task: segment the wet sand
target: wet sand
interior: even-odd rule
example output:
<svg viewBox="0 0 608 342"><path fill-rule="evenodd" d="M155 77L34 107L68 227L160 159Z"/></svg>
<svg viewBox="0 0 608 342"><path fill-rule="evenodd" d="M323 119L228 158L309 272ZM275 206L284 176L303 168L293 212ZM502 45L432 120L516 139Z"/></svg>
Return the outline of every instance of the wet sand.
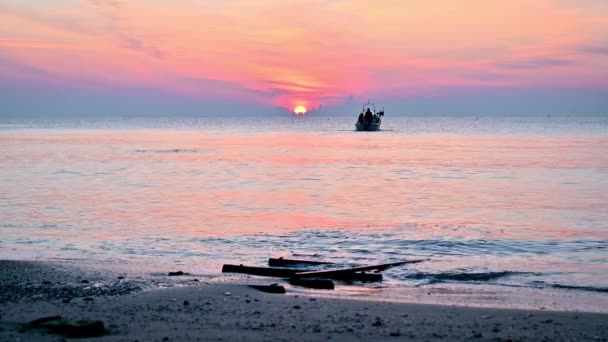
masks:
<svg viewBox="0 0 608 342"><path fill-rule="evenodd" d="M268 294L240 284L208 284L203 278L196 281L190 276L171 283L174 288L158 288L162 283L151 284L148 280L124 274L83 270L76 267L39 262L0 261L0 341L56 341L64 338L41 330L23 330L23 324L42 317L58 315L71 320L102 320L109 333L105 336L78 340L115 341L270 341L313 341L326 340L349 341L408 340L432 341L436 340L549 341L606 341L608 337L608 314L462 307L457 306L393 303L376 301L321 298L290 294ZM250 280L262 284L268 284L272 281Z"/></svg>

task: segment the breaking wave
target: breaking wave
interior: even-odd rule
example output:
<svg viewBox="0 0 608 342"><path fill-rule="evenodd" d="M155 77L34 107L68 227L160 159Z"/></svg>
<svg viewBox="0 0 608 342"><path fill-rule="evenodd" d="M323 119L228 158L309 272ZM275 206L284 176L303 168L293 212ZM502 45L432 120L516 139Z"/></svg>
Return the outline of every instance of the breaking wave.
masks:
<svg viewBox="0 0 608 342"><path fill-rule="evenodd" d="M478 282L489 281L510 276L523 274L526 272L502 271L495 272L473 272L469 273L465 272L452 272L430 273L417 273L406 275L404 278L414 280L426 280L432 283L453 281L458 282Z"/></svg>
<svg viewBox="0 0 608 342"><path fill-rule="evenodd" d="M579 285L570 285L555 283L547 283L540 281L535 282L535 284L540 284L541 287L546 287L569 290L586 291L605 293L608 293L608 287L581 286Z"/></svg>

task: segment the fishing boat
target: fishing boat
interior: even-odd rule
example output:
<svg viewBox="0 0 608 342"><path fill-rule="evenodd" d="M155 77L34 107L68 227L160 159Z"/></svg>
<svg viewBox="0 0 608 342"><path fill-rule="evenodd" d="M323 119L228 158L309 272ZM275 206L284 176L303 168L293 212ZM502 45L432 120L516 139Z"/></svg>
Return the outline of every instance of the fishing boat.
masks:
<svg viewBox="0 0 608 342"><path fill-rule="evenodd" d="M373 103L372 104L368 99L368 103L364 104L361 112L355 125L357 131L376 131L380 130L380 128L384 114L384 109L378 111Z"/></svg>

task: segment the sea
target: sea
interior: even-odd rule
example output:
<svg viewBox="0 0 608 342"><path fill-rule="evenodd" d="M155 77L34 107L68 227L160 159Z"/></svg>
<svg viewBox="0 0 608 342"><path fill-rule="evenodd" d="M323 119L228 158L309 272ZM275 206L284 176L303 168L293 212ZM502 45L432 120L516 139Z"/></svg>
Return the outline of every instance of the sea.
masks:
<svg viewBox="0 0 608 342"><path fill-rule="evenodd" d="M269 256L337 262L342 267L421 259L429 260L385 271L382 284L344 284L337 293L357 292L381 297L389 288L415 294L415 299L436 292L444 295L469 293L490 297L513 292L550 293L555 303L566 297L587 298L608 302L608 117L569 116L483 117L385 117L381 132L355 132L353 117L296 116L264 117L0 119L0 259L67 261L158 272L178 270L222 280L222 264L266 265Z"/></svg>

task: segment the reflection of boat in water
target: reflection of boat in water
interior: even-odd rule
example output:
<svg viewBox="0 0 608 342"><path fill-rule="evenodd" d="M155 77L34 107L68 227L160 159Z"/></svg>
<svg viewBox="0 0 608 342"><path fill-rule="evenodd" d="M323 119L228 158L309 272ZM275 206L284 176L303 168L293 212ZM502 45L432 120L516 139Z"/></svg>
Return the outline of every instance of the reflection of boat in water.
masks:
<svg viewBox="0 0 608 342"><path fill-rule="evenodd" d="M384 109L377 111L375 105L369 101L365 104L364 104L361 112L359 115L356 125L356 131L376 131L380 130L380 128L384 114Z"/></svg>

